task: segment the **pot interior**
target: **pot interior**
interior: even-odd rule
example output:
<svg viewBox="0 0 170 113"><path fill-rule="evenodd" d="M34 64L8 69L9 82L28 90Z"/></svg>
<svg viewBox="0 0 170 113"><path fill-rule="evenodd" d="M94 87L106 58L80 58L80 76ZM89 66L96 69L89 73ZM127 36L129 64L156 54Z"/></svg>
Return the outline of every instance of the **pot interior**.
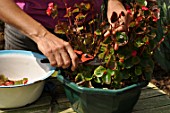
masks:
<svg viewBox="0 0 170 113"><path fill-rule="evenodd" d="M41 64L40 59L44 58L44 56L40 54L27 51L17 50L3 50L5 51L0 51L0 74L2 74L9 78L7 79L14 80L19 80L24 78L28 78L28 83L26 84L30 84L38 81L43 80L50 76L55 70L55 68L50 66L50 64L48 63L42 63Z"/></svg>

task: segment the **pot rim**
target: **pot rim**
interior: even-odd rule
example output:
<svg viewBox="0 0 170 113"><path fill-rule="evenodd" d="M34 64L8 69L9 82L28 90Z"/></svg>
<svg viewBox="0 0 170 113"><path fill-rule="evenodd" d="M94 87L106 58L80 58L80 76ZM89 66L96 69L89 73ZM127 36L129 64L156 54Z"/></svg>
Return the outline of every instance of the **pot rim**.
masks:
<svg viewBox="0 0 170 113"><path fill-rule="evenodd" d="M147 86L149 82L148 81L144 81L137 83L131 85L120 89L105 89L95 88L91 88L83 87L79 86L73 82L69 81L69 80L64 78L60 73L58 76L57 74L57 79L63 84L67 87L68 87L75 90L76 92L83 93L99 94L105 94L110 95L111 93L111 95L115 94L115 95L124 93L125 92L129 91L133 89L141 89L143 87Z"/></svg>

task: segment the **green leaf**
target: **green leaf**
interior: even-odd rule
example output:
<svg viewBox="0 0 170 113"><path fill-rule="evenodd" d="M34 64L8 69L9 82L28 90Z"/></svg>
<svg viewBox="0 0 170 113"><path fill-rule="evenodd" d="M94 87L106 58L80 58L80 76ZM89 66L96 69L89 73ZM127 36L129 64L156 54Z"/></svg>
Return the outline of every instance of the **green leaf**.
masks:
<svg viewBox="0 0 170 113"><path fill-rule="evenodd" d="M53 8L52 13L51 15L54 20L58 15L58 9L57 11L58 6L55 4Z"/></svg>
<svg viewBox="0 0 170 113"><path fill-rule="evenodd" d="M123 43L123 42L128 40L128 37L125 32L117 32L116 34L116 38L118 42Z"/></svg>
<svg viewBox="0 0 170 113"><path fill-rule="evenodd" d="M81 9L86 11L90 9L91 5L88 3L83 3L83 1L80 5Z"/></svg>
<svg viewBox="0 0 170 113"><path fill-rule="evenodd" d="M110 74L111 76L115 75L116 71L115 73L115 70L107 69L107 74Z"/></svg>
<svg viewBox="0 0 170 113"><path fill-rule="evenodd" d="M147 5L147 1L145 0L136 0L136 1L139 5L146 6Z"/></svg>
<svg viewBox="0 0 170 113"><path fill-rule="evenodd" d="M103 53L99 53L98 56L99 59L103 59L105 55L104 51Z"/></svg>
<svg viewBox="0 0 170 113"><path fill-rule="evenodd" d="M86 18L87 14L83 15L85 14L79 13L75 18L78 20L82 20Z"/></svg>
<svg viewBox="0 0 170 113"><path fill-rule="evenodd" d="M72 12L69 12L63 16L66 18L68 18L72 16Z"/></svg>
<svg viewBox="0 0 170 113"><path fill-rule="evenodd" d="M97 67L94 71L94 75L97 77L101 77L105 74L103 73L106 73L106 68L102 67L104 66L101 66Z"/></svg>
<svg viewBox="0 0 170 113"><path fill-rule="evenodd" d="M72 13L76 13L80 12L79 8L75 8L72 12Z"/></svg>
<svg viewBox="0 0 170 113"><path fill-rule="evenodd" d="M112 42L112 41L111 37L106 37L108 38L105 38L103 42L104 44L108 44Z"/></svg>
<svg viewBox="0 0 170 113"><path fill-rule="evenodd" d="M50 76L53 77L57 77L58 73L58 71L56 71Z"/></svg>
<svg viewBox="0 0 170 113"><path fill-rule="evenodd" d="M94 80L95 82L101 84L99 83L103 83L102 82L99 77L95 77Z"/></svg>
<svg viewBox="0 0 170 113"><path fill-rule="evenodd" d="M103 74L102 79L104 83L109 85L111 82L111 74L108 73L104 75Z"/></svg>
<svg viewBox="0 0 170 113"><path fill-rule="evenodd" d="M152 73L153 72L153 68L148 64L144 67L144 71L148 73Z"/></svg>
<svg viewBox="0 0 170 113"><path fill-rule="evenodd" d="M112 77L113 76L115 75L115 70L107 69L107 73L104 75L103 75L102 79L104 83L109 85L110 83L111 85Z"/></svg>
<svg viewBox="0 0 170 113"><path fill-rule="evenodd" d="M122 81L123 77L120 73L118 73L114 76L114 80L118 82Z"/></svg>
<svg viewBox="0 0 170 113"><path fill-rule="evenodd" d="M145 36L143 39L143 42L148 42L149 41L149 37Z"/></svg>
<svg viewBox="0 0 170 113"><path fill-rule="evenodd" d="M132 63L135 65L140 63L140 58L137 56L133 57L132 58Z"/></svg>
<svg viewBox="0 0 170 113"><path fill-rule="evenodd" d="M76 30L80 31L84 29L84 26L81 26L76 28L78 29Z"/></svg>
<svg viewBox="0 0 170 113"><path fill-rule="evenodd" d="M141 37L140 37L135 41L136 43L135 44L137 48L138 46L138 48L144 45L144 44Z"/></svg>
<svg viewBox="0 0 170 113"><path fill-rule="evenodd" d="M83 81L84 79L84 77L82 73L78 73L76 77L75 78L76 83L78 81Z"/></svg>
<svg viewBox="0 0 170 113"><path fill-rule="evenodd" d="M115 51L114 52L114 48L110 48L110 54L112 54L113 55Z"/></svg>
<svg viewBox="0 0 170 113"><path fill-rule="evenodd" d="M135 74L137 75L141 75L142 73L142 67L140 66L136 66L135 69Z"/></svg>
<svg viewBox="0 0 170 113"><path fill-rule="evenodd" d="M105 51L106 51L108 44L105 44L101 43L100 51L104 52Z"/></svg>
<svg viewBox="0 0 170 113"><path fill-rule="evenodd" d="M89 23L89 25L94 24L97 20L98 19L94 19L90 21L89 21L88 25Z"/></svg>
<svg viewBox="0 0 170 113"><path fill-rule="evenodd" d="M83 41L84 45L91 44L92 46L93 42L93 38L91 33L86 33L85 36L87 38L84 38L84 43Z"/></svg>
<svg viewBox="0 0 170 113"><path fill-rule="evenodd" d="M85 5L86 10L89 10L91 7L92 6L88 3L86 4Z"/></svg>
<svg viewBox="0 0 170 113"><path fill-rule="evenodd" d="M131 78L132 82L138 82L138 77L134 76L132 77Z"/></svg>
<svg viewBox="0 0 170 113"><path fill-rule="evenodd" d="M143 67L151 67L153 70L154 66L154 63L151 57L147 56L148 57L142 57L141 60L140 65Z"/></svg>
<svg viewBox="0 0 170 113"><path fill-rule="evenodd" d="M123 79L129 79L131 75L129 71L128 70L124 70L119 74L121 75Z"/></svg>
<svg viewBox="0 0 170 113"><path fill-rule="evenodd" d="M125 66L124 64L124 67L127 69L129 69L135 65L132 63L132 58L130 58L124 61Z"/></svg>
<svg viewBox="0 0 170 113"><path fill-rule="evenodd" d="M129 27L133 27L132 28L136 26L136 22L131 22L129 25Z"/></svg>
<svg viewBox="0 0 170 113"><path fill-rule="evenodd" d="M56 25L55 28L54 32L57 34L66 34L66 33L68 29L68 27L67 23L63 22L61 22L61 23Z"/></svg>
<svg viewBox="0 0 170 113"><path fill-rule="evenodd" d="M89 81L93 79L93 76L91 74L87 74L89 75L84 76L84 79L87 81Z"/></svg>
<svg viewBox="0 0 170 113"><path fill-rule="evenodd" d="M95 34L101 36L102 34L102 33L98 28L95 32Z"/></svg>

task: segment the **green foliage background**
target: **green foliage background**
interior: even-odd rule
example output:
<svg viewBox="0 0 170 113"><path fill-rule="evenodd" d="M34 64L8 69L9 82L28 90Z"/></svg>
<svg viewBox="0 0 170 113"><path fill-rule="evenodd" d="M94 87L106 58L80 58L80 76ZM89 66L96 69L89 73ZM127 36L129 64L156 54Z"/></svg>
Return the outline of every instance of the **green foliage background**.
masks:
<svg viewBox="0 0 170 113"><path fill-rule="evenodd" d="M156 40L160 40L164 35L165 37L165 39L163 43L162 43L158 49L154 54L154 58L155 60L165 71L170 72L170 32L167 33L166 36L164 34L164 27L166 26L170 26L170 0L157 0L159 7L161 8L160 19L158 22L158 27L157 36ZM170 29L169 27L168 29Z"/></svg>

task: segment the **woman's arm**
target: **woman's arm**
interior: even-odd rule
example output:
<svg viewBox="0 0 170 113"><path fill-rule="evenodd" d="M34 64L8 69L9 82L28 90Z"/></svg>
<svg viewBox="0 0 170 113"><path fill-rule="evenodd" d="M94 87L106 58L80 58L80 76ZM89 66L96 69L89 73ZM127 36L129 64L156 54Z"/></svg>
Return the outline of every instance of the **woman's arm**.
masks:
<svg viewBox="0 0 170 113"><path fill-rule="evenodd" d="M36 38L38 38L37 35L44 35L42 34L46 31L45 29L41 24L37 22L25 13L15 4L13 0L0 0L0 19L6 23L7 23L15 27L23 33L28 36L35 41L35 40L39 40Z"/></svg>
<svg viewBox="0 0 170 113"><path fill-rule="evenodd" d="M13 0L0 0L0 20L4 21L4 22L9 24L15 27L24 34L34 41L37 45L39 49L49 60L52 66L56 66L64 68L66 68L70 66L71 63L72 65L71 69L74 70L75 70L77 66L78 58L76 54L74 52L72 48L69 43L59 38L52 34L47 30L38 22L28 15L17 6Z"/></svg>

